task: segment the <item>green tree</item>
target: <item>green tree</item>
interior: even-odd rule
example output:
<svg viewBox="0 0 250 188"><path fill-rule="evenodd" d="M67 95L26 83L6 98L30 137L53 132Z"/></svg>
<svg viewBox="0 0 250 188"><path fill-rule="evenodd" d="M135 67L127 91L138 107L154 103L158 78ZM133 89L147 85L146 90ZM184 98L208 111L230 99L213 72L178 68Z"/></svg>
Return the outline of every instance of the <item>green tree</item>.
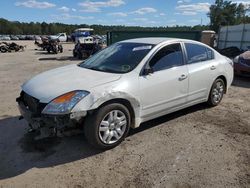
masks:
<svg viewBox="0 0 250 188"><path fill-rule="evenodd" d="M109 31L115 30L122 31L183 31L200 30L200 31L208 29L208 26L202 25L204 26L198 25L193 27L189 26L181 26L167 27L169 26L163 27L148 27L132 26L116 25L118 26L98 25L89 25L85 24L77 25L70 24L56 23L49 23L49 24L45 22L40 23L38 22L32 22L28 23L13 21L15 22L12 22L2 18L0 18L0 34L13 34L17 35L21 34L28 35L47 35L56 34L61 32L65 32L70 35L75 29L80 28L84 28L88 27L93 28L96 34L104 35Z"/></svg>
<svg viewBox="0 0 250 188"><path fill-rule="evenodd" d="M220 26L231 25L239 24L244 23L250 23L248 20L249 20L249 17L245 15L248 10L248 7L242 3L236 4L237 3L232 3L232 1L216 0L214 4L210 6L210 11L208 14L208 15L210 18L210 28L215 31L218 32Z"/></svg>

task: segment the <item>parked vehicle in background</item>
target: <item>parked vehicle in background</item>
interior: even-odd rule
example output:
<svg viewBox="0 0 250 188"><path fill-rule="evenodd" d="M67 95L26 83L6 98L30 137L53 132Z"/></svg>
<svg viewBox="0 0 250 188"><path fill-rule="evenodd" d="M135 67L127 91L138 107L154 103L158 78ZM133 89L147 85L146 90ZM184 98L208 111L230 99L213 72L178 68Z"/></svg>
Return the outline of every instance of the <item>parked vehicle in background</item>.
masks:
<svg viewBox="0 0 250 188"><path fill-rule="evenodd" d="M17 35L17 36L19 39L20 40L26 40L26 35Z"/></svg>
<svg viewBox="0 0 250 188"><path fill-rule="evenodd" d="M250 78L250 51L247 51L234 58L234 71L236 75L247 76L249 76Z"/></svg>
<svg viewBox="0 0 250 188"><path fill-rule="evenodd" d="M35 36L33 35L26 35L25 40L35 40Z"/></svg>
<svg viewBox="0 0 250 188"><path fill-rule="evenodd" d="M22 87L22 91L20 95L17 99L21 115L28 121L32 129L36 130L41 133L41 137L45 137L45 133L56 134L56 132L79 127L79 125L83 126L85 135L88 141L94 146L103 149L109 149L114 147L121 143L127 135L131 127L135 128L139 127L141 123L161 116L199 103L206 102L211 106L215 106L219 104L233 81L233 62L213 49L202 43L190 40L165 38L143 38L141 39L132 39L116 43L94 55L82 63L77 65L72 65L52 70L41 74L26 82Z"/></svg>
<svg viewBox="0 0 250 188"><path fill-rule="evenodd" d="M46 37L42 37L40 42L36 40L34 44L41 48L43 49L41 50L45 50L49 53L53 53L57 54L58 52L62 53L63 51L63 47L59 40L57 39L50 39Z"/></svg>
<svg viewBox="0 0 250 188"><path fill-rule="evenodd" d="M94 30L90 28L79 28L75 30L71 35L73 41L77 43L80 37L81 38L88 37L93 35Z"/></svg>
<svg viewBox="0 0 250 188"><path fill-rule="evenodd" d="M244 52L244 51L239 49L238 47L232 46L233 47L229 47L222 49L218 50L218 52L227 57L232 59Z"/></svg>
<svg viewBox="0 0 250 188"><path fill-rule="evenodd" d="M101 45L97 43L99 41L94 41L94 38L92 37L82 37L80 38L79 38L77 43L76 43L74 48L73 51L73 56L78 58L79 59L86 59L90 56L94 54L100 50L102 49L102 45Z"/></svg>
<svg viewBox="0 0 250 188"><path fill-rule="evenodd" d="M16 36L12 35L10 36L11 40L18 40L20 39Z"/></svg>
<svg viewBox="0 0 250 188"><path fill-rule="evenodd" d="M105 35L100 36L102 37L102 43L105 45L107 45L107 36Z"/></svg>
<svg viewBox="0 0 250 188"><path fill-rule="evenodd" d="M40 36L36 35L34 37L36 42L37 41L41 41L42 40Z"/></svg>
<svg viewBox="0 0 250 188"><path fill-rule="evenodd" d="M57 39L61 42L67 42L67 34L65 33L58 33L57 35L53 35L49 36L49 39L56 40Z"/></svg>
<svg viewBox="0 0 250 188"><path fill-rule="evenodd" d="M71 35L67 35L67 42L74 42Z"/></svg>
<svg viewBox="0 0 250 188"><path fill-rule="evenodd" d="M50 39L49 42L48 47L47 45L46 50L49 52L47 53L52 53L50 52L57 54L58 52L62 53L63 52L63 48L62 45L61 45L59 40Z"/></svg>
<svg viewBox="0 0 250 188"><path fill-rule="evenodd" d="M0 40L11 40L10 36L8 35L1 35L0 38Z"/></svg>
<svg viewBox="0 0 250 188"><path fill-rule="evenodd" d="M39 40L35 40L34 44L41 48L43 49L41 50L46 50L48 45L49 45L49 39L46 37L41 37L41 43Z"/></svg>

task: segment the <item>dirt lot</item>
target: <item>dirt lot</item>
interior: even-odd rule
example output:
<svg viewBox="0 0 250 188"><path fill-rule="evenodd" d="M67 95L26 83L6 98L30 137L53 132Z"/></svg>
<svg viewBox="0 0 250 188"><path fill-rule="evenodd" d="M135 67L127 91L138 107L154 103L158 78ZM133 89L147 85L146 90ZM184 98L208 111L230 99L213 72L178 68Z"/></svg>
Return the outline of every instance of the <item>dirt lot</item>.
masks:
<svg viewBox="0 0 250 188"><path fill-rule="evenodd" d="M0 54L0 180L0 187L112 187L171 187L175 188L204 187L250 187L250 79L244 78L236 78L233 85L224 99L221 105L215 108L208 108L202 104L154 120L143 124L139 129L132 130L128 138L119 146L109 151L103 152L91 148L87 143L82 134L69 137L59 138L35 142L31 138L27 133L27 125L24 120L18 121L19 114L16 105L15 98L19 95L21 83L39 73L52 68L80 62L71 58L73 44L64 44L64 54L49 55L41 51L34 50L35 46L30 42L24 42L28 45L25 52Z"/></svg>

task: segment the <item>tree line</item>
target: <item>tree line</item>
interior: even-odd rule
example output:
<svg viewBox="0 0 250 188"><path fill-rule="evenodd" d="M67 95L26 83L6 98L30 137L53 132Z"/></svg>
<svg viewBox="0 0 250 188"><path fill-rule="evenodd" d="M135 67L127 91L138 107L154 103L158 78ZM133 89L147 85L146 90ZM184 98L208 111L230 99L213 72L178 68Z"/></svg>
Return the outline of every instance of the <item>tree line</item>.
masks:
<svg viewBox="0 0 250 188"><path fill-rule="evenodd" d="M49 23L43 22L41 23L37 22L33 22L27 23L15 21L9 21L3 18L0 18L0 34L23 35L21 34L28 35L47 35L54 34L62 32L66 32L67 34L71 34L75 29L80 28L93 28L96 34L101 34L101 35L105 34L109 31L115 30L118 31L159 31L163 30L174 31L183 31L200 30L209 29L209 27L205 25L201 26L199 25L191 27L189 26L183 26L167 27L169 26L163 27L147 27L131 26L127 26L119 25L115 26L95 25L89 25L85 24L77 25L72 24L54 23Z"/></svg>
<svg viewBox="0 0 250 188"><path fill-rule="evenodd" d="M156 31L181 31L204 30L211 29L217 32L221 26L238 24L245 23L250 23L250 18L247 14L249 10L249 7L241 3L240 4L232 3L232 1L216 0L214 4L210 6L210 12L207 14L210 19L210 24L206 25L186 26L179 26L167 27L169 26L161 27L150 27L128 26L119 25L115 26L95 25L79 24L81 25L71 24L55 23L51 23L41 22L43 23L36 22L32 22L28 23L15 21L9 21L3 18L0 18L0 34L27 35L48 35L63 32L70 34L77 28L82 28L89 27L94 29L96 34L106 34L107 31L117 30L120 31Z"/></svg>

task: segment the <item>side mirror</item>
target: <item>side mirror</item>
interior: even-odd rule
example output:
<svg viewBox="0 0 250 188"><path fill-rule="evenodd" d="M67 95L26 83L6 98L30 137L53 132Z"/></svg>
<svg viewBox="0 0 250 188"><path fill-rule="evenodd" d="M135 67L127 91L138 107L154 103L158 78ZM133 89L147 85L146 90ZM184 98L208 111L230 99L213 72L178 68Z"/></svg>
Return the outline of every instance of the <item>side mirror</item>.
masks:
<svg viewBox="0 0 250 188"><path fill-rule="evenodd" d="M146 67L143 72L143 75L149 75L154 73L154 71L152 67Z"/></svg>

